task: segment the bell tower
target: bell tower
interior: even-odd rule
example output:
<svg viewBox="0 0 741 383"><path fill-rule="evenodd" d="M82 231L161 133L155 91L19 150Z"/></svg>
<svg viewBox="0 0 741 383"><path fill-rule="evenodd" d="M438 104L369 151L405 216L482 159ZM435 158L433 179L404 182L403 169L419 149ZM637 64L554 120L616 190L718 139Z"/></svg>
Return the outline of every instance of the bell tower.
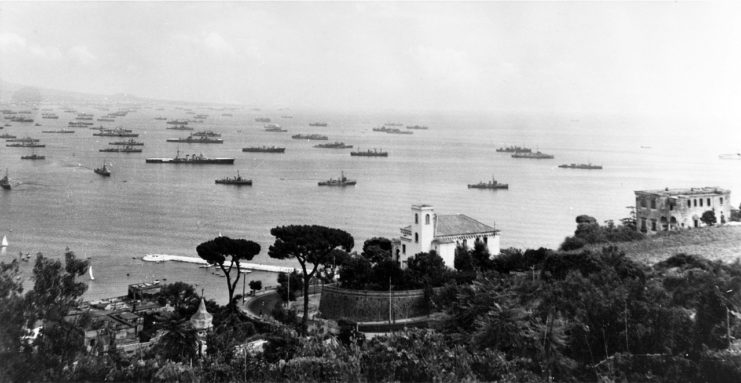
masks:
<svg viewBox="0 0 741 383"><path fill-rule="evenodd" d="M431 248L431 243L434 238L436 220L436 216L434 210L434 206L423 204L421 205L412 205L413 222L411 228L412 243L410 247L412 251L407 253L408 255L412 256L420 252L428 252Z"/></svg>

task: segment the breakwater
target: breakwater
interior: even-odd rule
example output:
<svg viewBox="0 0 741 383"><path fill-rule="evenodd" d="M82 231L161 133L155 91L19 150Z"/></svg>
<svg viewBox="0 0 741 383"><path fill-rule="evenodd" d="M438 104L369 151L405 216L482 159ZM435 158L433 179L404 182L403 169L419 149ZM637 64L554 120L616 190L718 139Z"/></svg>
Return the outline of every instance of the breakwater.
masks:
<svg viewBox="0 0 741 383"><path fill-rule="evenodd" d="M209 265L207 261L201 258L185 256L164 254L147 254L141 258L142 260L148 262L157 262L157 263L169 261L192 263L202 265ZM240 271L263 271L279 273L281 272L288 273L295 271L295 268L289 267L270 265L259 264L247 262L240 262Z"/></svg>

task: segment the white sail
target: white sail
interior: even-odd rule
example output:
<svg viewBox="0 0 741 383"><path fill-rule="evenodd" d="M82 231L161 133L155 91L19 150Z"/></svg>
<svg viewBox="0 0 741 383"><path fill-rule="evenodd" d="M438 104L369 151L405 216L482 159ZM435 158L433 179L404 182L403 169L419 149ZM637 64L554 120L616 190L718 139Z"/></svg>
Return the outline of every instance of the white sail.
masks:
<svg viewBox="0 0 741 383"><path fill-rule="evenodd" d="M8 241L6 236L4 234L2 241L0 245L2 247L7 247L8 245Z"/></svg>
<svg viewBox="0 0 741 383"><path fill-rule="evenodd" d="M89 267L89 276L91 280L95 280L93 273L93 269L91 264Z"/></svg>

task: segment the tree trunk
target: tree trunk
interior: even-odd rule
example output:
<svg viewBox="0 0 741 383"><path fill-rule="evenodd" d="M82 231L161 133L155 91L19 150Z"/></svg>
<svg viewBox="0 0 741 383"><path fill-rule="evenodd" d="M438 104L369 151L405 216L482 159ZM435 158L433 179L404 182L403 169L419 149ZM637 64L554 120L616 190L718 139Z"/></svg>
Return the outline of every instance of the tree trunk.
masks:
<svg viewBox="0 0 741 383"><path fill-rule="evenodd" d="M307 333L308 327L308 317L309 295L309 277L304 272L304 279L303 283L304 293L304 312L302 322L302 331L304 335Z"/></svg>

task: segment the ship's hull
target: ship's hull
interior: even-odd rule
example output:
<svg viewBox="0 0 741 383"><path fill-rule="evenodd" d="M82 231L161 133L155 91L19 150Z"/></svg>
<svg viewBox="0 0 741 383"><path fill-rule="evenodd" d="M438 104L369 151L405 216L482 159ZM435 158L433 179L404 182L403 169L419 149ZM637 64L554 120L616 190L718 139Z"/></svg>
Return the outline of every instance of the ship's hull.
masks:
<svg viewBox="0 0 741 383"><path fill-rule="evenodd" d="M232 185L241 186L251 186L253 181L249 180L241 181L225 180L215 180L215 183L218 184Z"/></svg>
<svg viewBox="0 0 741 383"><path fill-rule="evenodd" d="M138 137L139 135L140 134L130 133L94 133L93 136L113 137Z"/></svg>
<svg viewBox="0 0 741 383"><path fill-rule="evenodd" d="M470 184L469 183L468 188L481 189L508 189L508 184L494 185L486 185Z"/></svg>
<svg viewBox="0 0 741 383"><path fill-rule="evenodd" d="M243 148L242 151L245 152L252 152L273 153L283 153L285 152L285 148L271 148L267 149L259 148Z"/></svg>
<svg viewBox="0 0 741 383"><path fill-rule="evenodd" d="M45 156L42 156L33 155L29 156L21 156L21 159L24 160L44 160L45 158Z"/></svg>
<svg viewBox="0 0 741 383"><path fill-rule="evenodd" d="M46 146L43 144L7 144L6 147L32 147L36 148L38 147L42 148Z"/></svg>
<svg viewBox="0 0 741 383"><path fill-rule="evenodd" d="M318 182L318 186L326 186L339 187L354 186L356 185L356 181L349 181L341 183L333 182L321 181L323 182Z"/></svg>
<svg viewBox="0 0 741 383"><path fill-rule="evenodd" d="M532 155L518 154L516 153L511 156L513 158L538 159L552 159L555 157L552 155Z"/></svg>
<svg viewBox="0 0 741 383"><path fill-rule="evenodd" d="M385 153L375 153L357 152L350 152L351 156L370 157L388 157L388 153L384 152Z"/></svg>
<svg viewBox="0 0 741 383"><path fill-rule="evenodd" d="M230 165L234 163L235 158L217 158L207 159L193 160L189 160L170 158L148 158L144 161L147 163L160 163L183 164L192 164L196 165L205 164L213 164Z"/></svg>

